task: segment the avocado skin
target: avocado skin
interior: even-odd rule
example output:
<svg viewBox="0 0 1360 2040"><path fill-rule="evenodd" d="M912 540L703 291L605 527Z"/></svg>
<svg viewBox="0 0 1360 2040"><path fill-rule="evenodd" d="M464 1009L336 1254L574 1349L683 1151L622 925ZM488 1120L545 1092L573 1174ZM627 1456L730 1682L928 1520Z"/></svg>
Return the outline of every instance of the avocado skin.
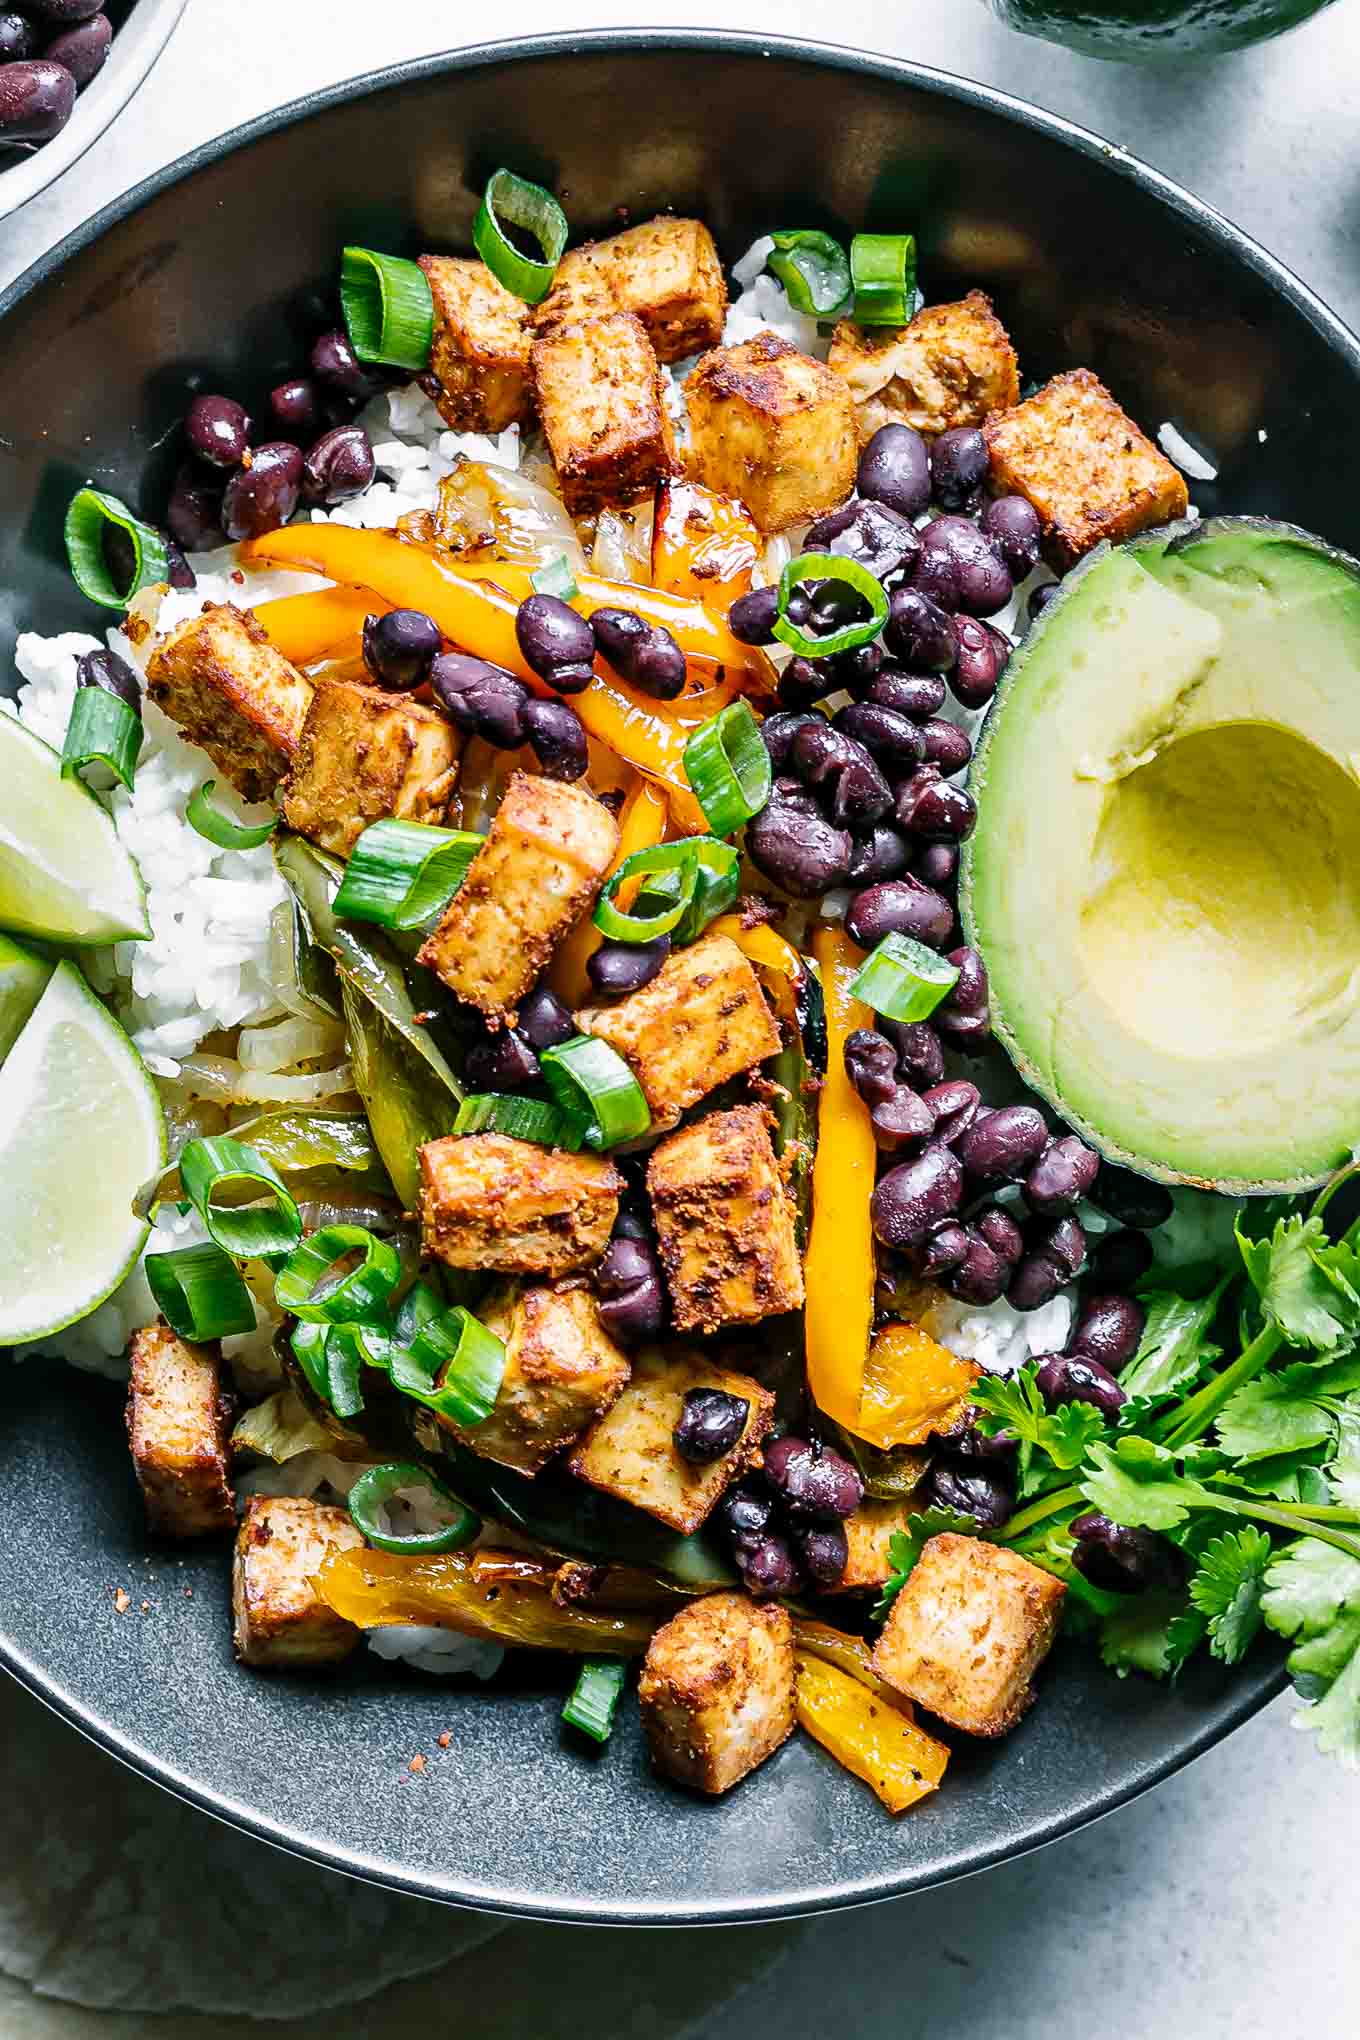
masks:
<svg viewBox="0 0 1360 2040"><path fill-rule="evenodd" d="M1338 571L1337 593L1351 620L1352 636L1360 635L1360 561L1298 526L1254 516L1189 519L1144 534L1120 550L1169 587L1183 583L1185 567L1202 568L1220 587L1274 585L1291 574L1329 565ZM1336 1085L1338 1125L1332 1151L1304 1170L1287 1165L1246 1175L1171 1165L1145 1149L1128 1143L1103 1115L1077 1110L1027 1048L1004 999L998 1000L993 979L993 1031L1023 1079L1110 1161L1162 1182L1235 1195L1299 1194L1327 1180L1360 1141L1360 1108L1352 1109L1346 1124L1346 1081ZM988 781L995 741L1027 683L1036 695L1044 691L1044 665L1059 662L1046 651L1045 639L1062 641L1064 612L1080 587L1113 552L1101 545L1064 579L1062 596L1041 613L1012 658L978 738L968 783L980 808L979 830L962 851L959 909L966 940L987 957L989 942L978 913L979 857L987 853ZM1360 755L1360 673L1355 692L1355 741L1350 758ZM1353 1041L1360 1032L1360 1019L1353 1013L1347 1022ZM1342 638L1339 625L1335 648L1340 658Z"/></svg>
<svg viewBox="0 0 1360 2040"><path fill-rule="evenodd" d="M1333 0L987 0L993 12L1010 28L1094 57L1146 63L1167 62L1188 54L1201 55L1240 49L1288 31L1331 4Z"/></svg>

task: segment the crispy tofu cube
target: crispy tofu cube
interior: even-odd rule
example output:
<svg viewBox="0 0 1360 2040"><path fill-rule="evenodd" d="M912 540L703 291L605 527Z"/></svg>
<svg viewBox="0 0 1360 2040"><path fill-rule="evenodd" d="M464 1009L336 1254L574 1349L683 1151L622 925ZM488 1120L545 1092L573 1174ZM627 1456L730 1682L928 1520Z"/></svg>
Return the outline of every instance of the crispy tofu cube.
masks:
<svg viewBox="0 0 1360 2040"><path fill-rule="evenodd" d="M343 1660L359 1642L360 1630L331 1610L318 1591L314 1579L325 1560L335 1552L362 1547L363 1539L346 1510L299 1498L251 1496L237 1536L233 1572L233 1628L235 1652L241 1662L257 1667L304 1668Z"/></svg>
<svg viewBox="0 0 1360 2040"><path fill-rule="evenodd" d="M484 1424L466 1429L448 1422L448 1428L479 1455L532 1476L610 1407L629 1379L629 1360L604 1331L594 1297L587 1289L535 1286L498 1295L481 1308L482 1319L506 1344L506 1364L495 1406Z"/></svg>
<svg viewBox="0 0 1360 2040"><path fill-rule="evenodd" d="M896 1599L873 1654L873 1667L888 1684L950 1724L976 1736L997 1737L1014 1727L1033 1699L1032 1676L1052 1646L1066 1589L1063 1583L1012 1551L971 1537L944 1532L930 1539Z"/></svg>
<svg viewBox="0 0 1360 2040"><path fill-rule="evenodd" d="M545 334L560 326L609 315L621 309L616 295L607 251L610 245L607 241L584 244L565 253L555 272L550 290L529 315L534 335Z"/></svg>
<svg viewBox="0 0 1360 2040"><path fill-rule="evenodd" d="M661 362L671 363L721 342L727 304L726 286L716 247L709 229L698 220L658 217L615 235L601 245L620 307L640 318Z"/></svg>
<svg viewBox="0 0 1360 2040"><path fill-rule="evenodd" d="M130 1377L126 1422L132 1460L143 1497L149 1529L168 1537L189 1538L233 1529L236 1519L229 1479L231 1402L220 1386L220 1348L181 1340L162 1319L134 1334L130 1349Z"/></svg>
<svg viewBox="0 0 1360 2040"><path fill-rule="evenodd" d="M565 504L574 515L589 514L609 505L627 505L678 471L671 424L664 400L661 368L641 321L629 313L617 311L556 326L533 342L531 361L533 381L541 420Z"/></svg>
<svg viewBox="0 0 1360 2040"><path fill-rule="evenodd" d="M546 1148L498 1134L449 1135L420 1147L421 1215L424 1250L456 1268L559 1277L590 1266L602 1255L615 1222L623 1179L608 1159Z"/></svg>
<svg viewBox="0 0 1360 2040"><path fill-rule="evenodd" d="M690 1603L655 1633L648 1648L638 1688L642 1717L652 1761L658 1770L683 1785L714 1796L728 1790L770 1756L791 1734L795 1720L795 1673L792 1620L786 1607L774 1602L757 1603L741 1592L713 1593Z"/></svg>
<svg viewBox="0 0 1360 2040"><path fill-rule="evenodd" d="M583 1009L575 1016L582 1031L602 1037L629 1063L648 1101L655 1124L670 1125L719 1084L779 1052L779 1033L750 962L727 935L709 935L673 953L650 984L611 1005Z"/></svg>
<svg viewBox="0 0 1360 2040"><path fill-rule="evenodd" d="M827 366L845 380L854 398L860 439L865 442L883 425L898 421L930 436L958 427L981 426L992 413L1013 406L1019 399L1018 363L1009 337L984 293L972 291L962 301L923 308L904 328L862 328L847 320L836 326Z"/></svg>
<svg viewBox="0 0 1360 2040"><path fill-rule="evenodd" d="M297 750L313 692L313 684L276 650L252 613L229 604L207 604L200 615L187 620L160 638L147 663L149 697L181 727L186 738L202 748L245 799L258 802L270 798Z"/></svg>
<svg viewBox="0 0 1360 2040"><path fill-rule="evenodd" d="M735 346L716 349L702 358L685 385L691 432L691 476L710 489L743 502L762 532L776 533L841 504L854 489L858 450L853 401L843 379L769 330Z"/></svg>
<svg viewBox="0 0 1360 2040"><path fill-rule="evenodd" d="M752 1463L773 1419L773 1395L751 1378L711 1363L698 1354L645 1348L634 1354L631 1379L611 1408L582 1438L567 1461L572 1473L590 1485L630 1503L684 1534L696 1530L713 1510L725 1489ZM701 1388L718 1389L748 1402L749 1412L741 1436L727 1454L705 1465L693 1465L678 1454L672 1438L688 1391Z"/></svg>
<svg viewBox="0 0 1360 2040"><path fill-rule="evenodd" d="M434 401L441 415L454 430L495 434L528 417L531 407L529 372L530 333L526 305L505 288L481 260L423 255L418 262L429 283L434 313L430 369L440 389Z"/></svg>
<svg viewBox="0 0 1360 2040"><path fill-rule="evenodd" d="M485 842L441 920L419 951L419 961L434 970L458 997L480 1009L491 1021L513 1020L516 1002L539 978L555 945L590 907L618 849L619 829L613 815L582 786L517 772L512 775Z"/></svg>
<svg viewBox="0 0 1360 2040"><path fill-rule="evenodd" d="M725 1324L752 1323L803 1304L803 1273L795 1235L795 1210L772 1147L769 1113L761 1106L747 1105L708 1115L671 1135L654 1150L646 1176L677 1329L710 1332Z"/></svg>
<svg viewBox="0 0 1360 2040"><path fill-rule="evenodd" d="M910 1518L920 1505L913 1500L884 1500L868 1497L844 1522L848 1551L847 1564L835 1591L880 1590L894 1573L889 1547L893 1536L906 1530Z"/></svg>
<svg viewBox="0 0 1360 2040"><path fill-rule="evenodd" d="M324 681L316 687L284 791L283 810L288 826L333 853L347 857L365 828L377 820L391 817L420 822L442 823L446 804L456 785L461 739L452 725L436 711L409 698L353 681Z"/></svg>
<svg viewBox="0 0 1360 2040"><path fill-rule="evenodd" d="M998 493L1020 493L1032 503L1042 522L1044 556L1057 572L1064 572L1099 542L1122 543L1146 528L1183 517L1188 505L1187 485L1181 473L1138 428L1091 371L1079 369L1058 376L1019 406L989 421L985 434L992 461L991 486Z"/></svg>

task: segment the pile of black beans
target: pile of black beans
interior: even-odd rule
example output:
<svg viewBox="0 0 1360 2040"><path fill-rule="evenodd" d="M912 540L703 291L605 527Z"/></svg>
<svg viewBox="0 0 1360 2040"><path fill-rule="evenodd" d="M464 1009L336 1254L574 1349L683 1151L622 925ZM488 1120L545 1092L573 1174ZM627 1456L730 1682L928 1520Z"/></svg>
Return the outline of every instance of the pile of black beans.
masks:
<svg viewBox="0 0 1360 2040"><path fill-rule="evenodd" d="M967 791L951 782L972 758L967 734L939 714L948 693L969 710L983 708L994 693L1012 647L987 618L1002 610L1039 557L1040 524L1031 504L1016 495L983 500L989 465L984 437L972 427L943 433L929 446L909 425L889 424L874 434L860 459L855 497L811 527L803 549L853 558L885 585L890 610L880 638L858 649L822 657L796 656L780 676L780 712L767 718L763 730L776 776L769 804L747 829L747 850L756 866L793 897L814 898L841 884L869 886L913 872L924 885L949 891L957 868L958 846L972 831L977 812ZM829 635L853 620L860 597L833 580L796 589L789 616L808 636ZM766 587L733 604L730 626L744 642L773 643L778 595ZM831 721L809 711L839 690L854 697ZM932 503L944 513L919 531L912 520Z"/></svg>
<svg viewBox="0 0 1360 2040"><path fill-rule="evenodd" d="M844 1456L820 1442L786 1434L765 1445L763 1471L746 1477L727 1492L718 1510L746 1589L760 1597L796 1595L806 1589L830 1591L840 1583L849 1557L844 1523L864 1498L864 1484L856 1468Z"/></svg>
<svg viewBox="0 0 1360 2040"><path fill-rule="evenodd" d="M109 17L101 11L101 0L25 0L22 10L0 10L0 168L54 138L69 121L78 93L91 83L106 62L114 32Z"/></svg>

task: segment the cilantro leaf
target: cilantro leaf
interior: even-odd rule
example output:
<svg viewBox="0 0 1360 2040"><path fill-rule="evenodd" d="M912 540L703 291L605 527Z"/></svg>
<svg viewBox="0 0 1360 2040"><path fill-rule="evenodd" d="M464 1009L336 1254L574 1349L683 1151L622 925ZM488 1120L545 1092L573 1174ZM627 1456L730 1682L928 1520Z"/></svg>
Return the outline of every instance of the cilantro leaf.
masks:
<svg viewBox="0 0 1360 2040"><path fill-rule="evenodd" d="M1341 1505L1360 1510L1360 1396L1353 1396L1341 1404L1337 1412L1337 1432L1336 1451L1325 1473L1329 1499Z"/></svg>
<svg viewBox="0 0 1360 2040"><path fill-rule="evenodd" d="M1122 1525L1166 1531L1180 1525L1193 1507L1219 1507L1219 1498L1198 1481L1178 1471L1174 1454L1148 1439L1126 1433L1113 1444L1098 1441L1089 1448L1086 1472L1080 1484L1083 1493L1096 1509Z"/></svg>
<svg viewBox="0 0 1360 2040"><path fill-rule="evenodd" d="M1332 1415L1309 1396L1306 1385L1297 1379L1300 1374L1312 1376L1306 1363L1301 1367L1290 1367L1247 1383L1227 1403L1217 1419L1218 1438L1225 1451L1239 1460L1252 1461L1300 1451L1331 1442L1336 1427Z"/></svg>
<svg viewBox="0 0 1360 2040"><path fill-rule="evenodd" d="M1321 1218L1294 1217L1278 1221L1269 1239L1249 1239L1238 1226L1237 1239L1246 1270L1267 1317L1291 1345L1312 1347L1327 1355L1349 1348L1360 1335L1360 1256L1346 1242L1330 1243Z"/></svg>
<svg viewBox="0 0 1360 2040"><path fill-rule="evenodd" d="M1261 1597L1273 1547L1268 1536L1251 1524L1215 1537L1204 1550L1189 1589L1191 1603L1206 1618L1211 1653L1230 1665L1240 1661L1261 1626Z"/></svg>
<svg viewBox="0 0 1360 2040"><path fill-rule="evenodd" d="M946 1532L969 1536L979 1536L981 1527L975 1517L942 1507L929 1507L910 1515L907 1530L893 1533L889 1546L889 1560L893 1569L872 1612L874 1620L885 1621L897 1596L920 1557L925 1544L934 1535Z"/></svg>
<svg viewBox="0 0 1360 2040"><path fill-rule="evenodd" d="M1134 1669L1158 1678L1173 1674L1198 1643L1204 1631L1192 1612L1186 1610L1184 1594L1159 1590L1126 1597L1102 1621L1100 1636L1100 1653L1104 1664L1123 1678Z"/></svg>
<svg viewBox="0 0 1360 2040"><path fill-rule="evenodd" d="M1222 1348L1207 1337L1230 1277L1224 1276L1206 1296L1191 1299L1171 1291L1150 1291L1139 1297L1147 1312L1143 1334L1134 1357L1121 1372L1120 1383L1128 1395L1149 1398L1166 1397L1188 1385L1222 1358Z"/></svg>
<svg viewBox="0 0 1360 2040"><path fill-rule="evenodd" d="M999 1431L1012 1431L1024 1445L1045 1454L1059 1471L1067 1472L1077 1467L1085 1456L1088 1445L1107 1430L1100 1412L1089 1404L1074 1402L1050 1408L1037 1387L1038 1362L1031 1361L1014 1375L983 1377L974 1386L971 1397L977 1410L992 1420L983 1427L993 1434Z"/></svg>
<svg viewBox="0 0 1360 2040"><path fill-rule="evenodd" d="M1295 1717L1295 1725L1312 1730L1323 1753L1337 1755L1348 1768L1360 1767L1360 1560L1314 1538L1303 1538L1286 1548L1271 1564L1261 1606L1265 1620L1272 1629L1296 1642L1287 1662L1302 1697L1312 1702Z"/></svg>

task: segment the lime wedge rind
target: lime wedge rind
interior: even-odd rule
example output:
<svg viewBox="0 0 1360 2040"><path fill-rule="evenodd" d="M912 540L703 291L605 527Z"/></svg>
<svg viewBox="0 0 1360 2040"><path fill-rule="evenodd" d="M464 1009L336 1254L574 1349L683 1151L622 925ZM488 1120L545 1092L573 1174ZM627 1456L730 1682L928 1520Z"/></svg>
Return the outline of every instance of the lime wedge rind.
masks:
<svg viewBox="0 0 1360 2040"><path fill-rule="evenodd" d="M62 779L60 755L10 714L0 712L0 927L71 946L91 946L150 936L145 889L136 865L120 840L108 809L76 778Z"/></svg>

